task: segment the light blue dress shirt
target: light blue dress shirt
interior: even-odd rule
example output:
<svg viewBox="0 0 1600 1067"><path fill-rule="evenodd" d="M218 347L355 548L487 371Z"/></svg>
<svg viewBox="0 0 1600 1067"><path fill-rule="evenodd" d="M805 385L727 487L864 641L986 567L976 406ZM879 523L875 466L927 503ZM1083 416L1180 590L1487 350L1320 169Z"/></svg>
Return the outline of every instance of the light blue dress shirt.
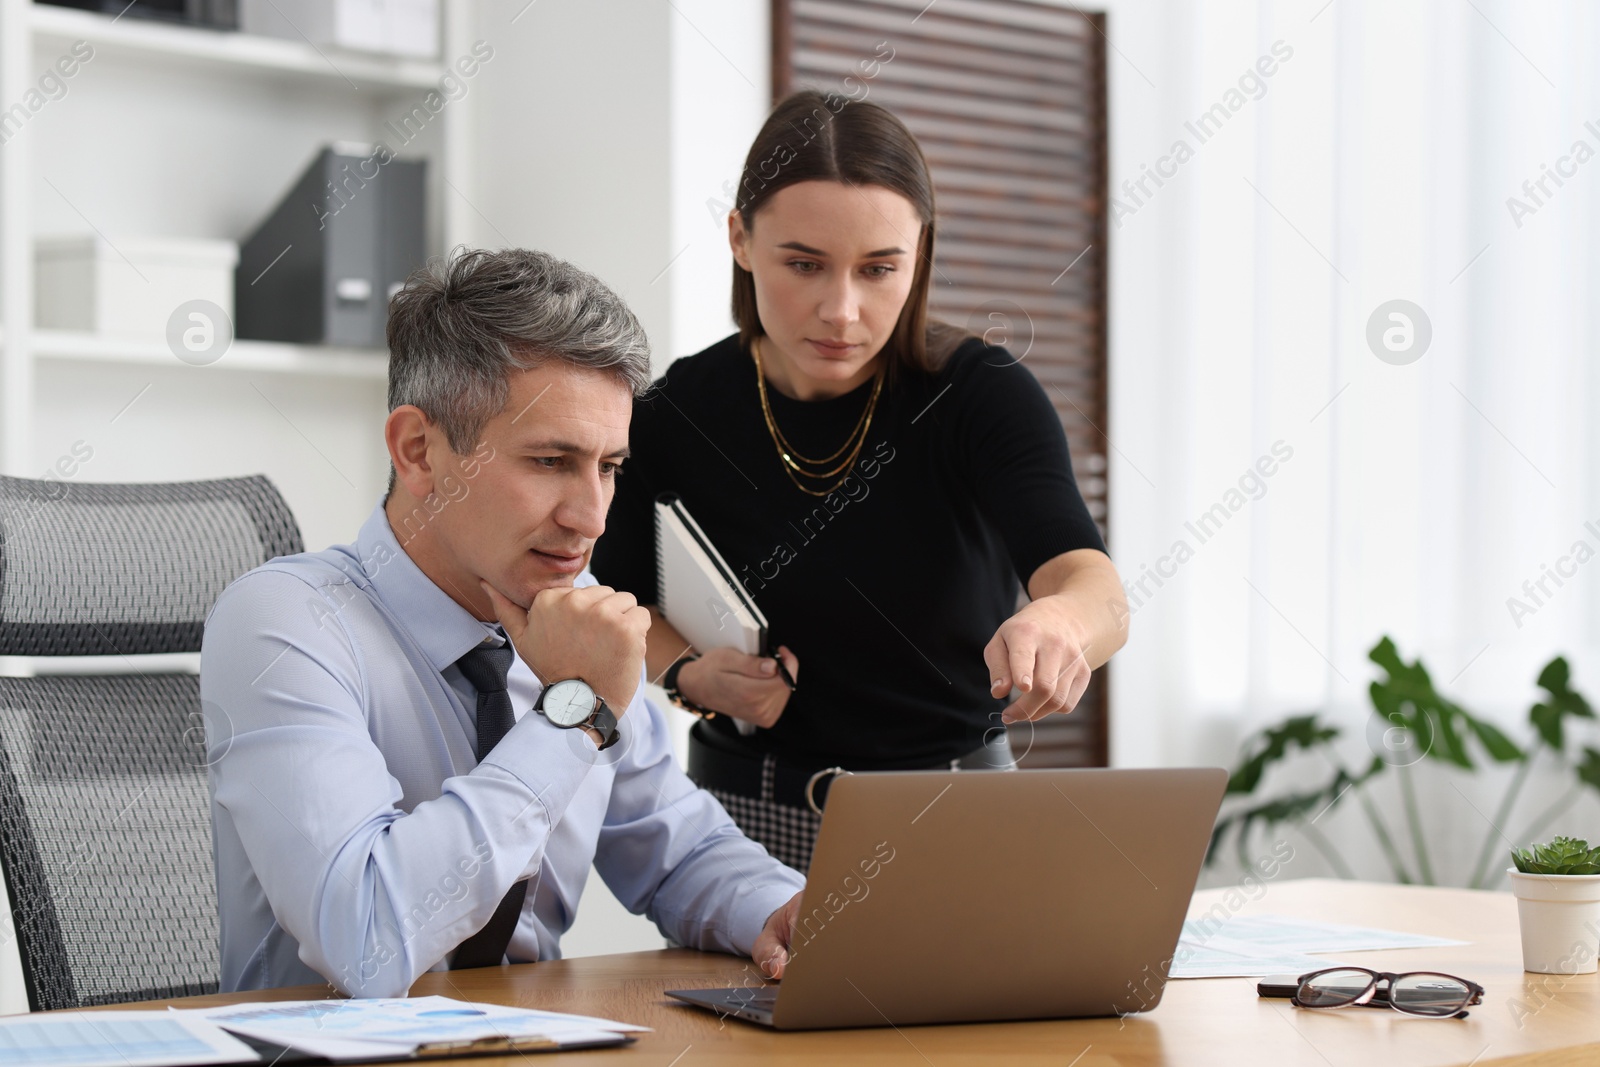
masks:
<svg viewBox="0 0 1600 1067"><path fill-rule="evenodd" d="M804 885L803 878L740 833L717 801L690 781L676 763L663 713L640 689L621 720L621 741L601 753L583 731L557 728L532 708L543 685L518 657L507 681L518 721L481 764L475 757L475 691L453 664L478 643L504 641L497 628L476 620L429 579L400 548L380 503L353 544L274 560L242 576L221 594L208 617L202 650L201 691L206 723L224 991L329 981L348 995L402 997L420 972L447 968L451 952L486 923L512 883L530 878L526 900L506 956L513 962L559 958L559 936L570 927L592 864L624 905L685 946L748 955L766 919ZM586 571L575 584L596 584Z"/></svg>

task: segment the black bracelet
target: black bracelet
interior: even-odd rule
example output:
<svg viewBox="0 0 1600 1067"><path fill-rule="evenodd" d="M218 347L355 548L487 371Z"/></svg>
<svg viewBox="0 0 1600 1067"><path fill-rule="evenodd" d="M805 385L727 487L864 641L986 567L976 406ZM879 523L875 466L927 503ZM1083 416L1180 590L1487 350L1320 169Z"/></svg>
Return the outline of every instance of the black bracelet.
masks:
<svg viewBox="0 0 1600 1067"><path fill-rule="evenodd" d="M684 697L677 685L680 670L686 664L700 658L698 654L686 653L675 661L663 674L661 684L671 703L695 716L706 719L714 718L717 713L698 705Z"/></svg>

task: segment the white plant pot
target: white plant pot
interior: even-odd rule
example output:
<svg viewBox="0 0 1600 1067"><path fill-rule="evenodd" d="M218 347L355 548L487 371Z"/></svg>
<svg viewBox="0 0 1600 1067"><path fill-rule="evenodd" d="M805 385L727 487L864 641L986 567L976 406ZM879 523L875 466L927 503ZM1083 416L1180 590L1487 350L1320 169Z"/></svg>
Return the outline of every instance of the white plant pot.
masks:
<svg viewBox="0 0 1600 1067"><path fill-rule="evenodd" d="M1530 875L1509 867L1507 871L1518 902L1524 969L1529 972L1570 975L1595 972L1600 954L1600 875Z"/></svg>

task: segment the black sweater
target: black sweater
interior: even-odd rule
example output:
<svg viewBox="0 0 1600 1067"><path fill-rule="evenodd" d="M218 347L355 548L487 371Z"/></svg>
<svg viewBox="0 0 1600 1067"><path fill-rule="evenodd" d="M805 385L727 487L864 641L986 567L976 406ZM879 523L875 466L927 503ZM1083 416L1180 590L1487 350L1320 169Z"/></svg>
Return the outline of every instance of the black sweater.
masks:
<svg viewBox="0 0 1600 1067"><path fill-rule="evenodd" d="M786 475L762 415L753 360L734 335L674 364L634 406L630 445L605 530L594 551L591 569L601 582L634 593L644 605L656 602L653 500L659 492L675 491L767 616L771 646L786 645L800 661L798 687L775 726L742 739L723 715L706 724L735 745L798 765L840 764L858 769L931 766L969 753L996 724L1007 701L991 697L983 648L1016 608L1019 588L1041 564L1071 549L1105 547L1075 484L1061 423L1036 378L1005 350L972 338L959 347L936 376L900 370L884 390L857 465L843 486L823 499L800 492ZM856 425L874 387L870 380L846 395L813 403L788 399L769 385L768 397L778 428L802 456L834 453Z"/></svg>

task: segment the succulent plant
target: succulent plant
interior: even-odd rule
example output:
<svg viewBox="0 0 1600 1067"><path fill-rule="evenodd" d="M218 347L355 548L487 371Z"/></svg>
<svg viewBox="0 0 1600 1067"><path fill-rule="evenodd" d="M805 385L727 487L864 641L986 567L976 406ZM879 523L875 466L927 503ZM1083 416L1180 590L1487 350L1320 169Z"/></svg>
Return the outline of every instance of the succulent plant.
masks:
<svg viewBox="0 0 1600 1067"><path fill-rule="evenodd" d="M1512 849L1512 859L1518 871L1529 874L1558 875L1600 875L1600 847L1590 848L1586 840L1557 836L1549 844L1535 845L1528 849Z"/></svg>

